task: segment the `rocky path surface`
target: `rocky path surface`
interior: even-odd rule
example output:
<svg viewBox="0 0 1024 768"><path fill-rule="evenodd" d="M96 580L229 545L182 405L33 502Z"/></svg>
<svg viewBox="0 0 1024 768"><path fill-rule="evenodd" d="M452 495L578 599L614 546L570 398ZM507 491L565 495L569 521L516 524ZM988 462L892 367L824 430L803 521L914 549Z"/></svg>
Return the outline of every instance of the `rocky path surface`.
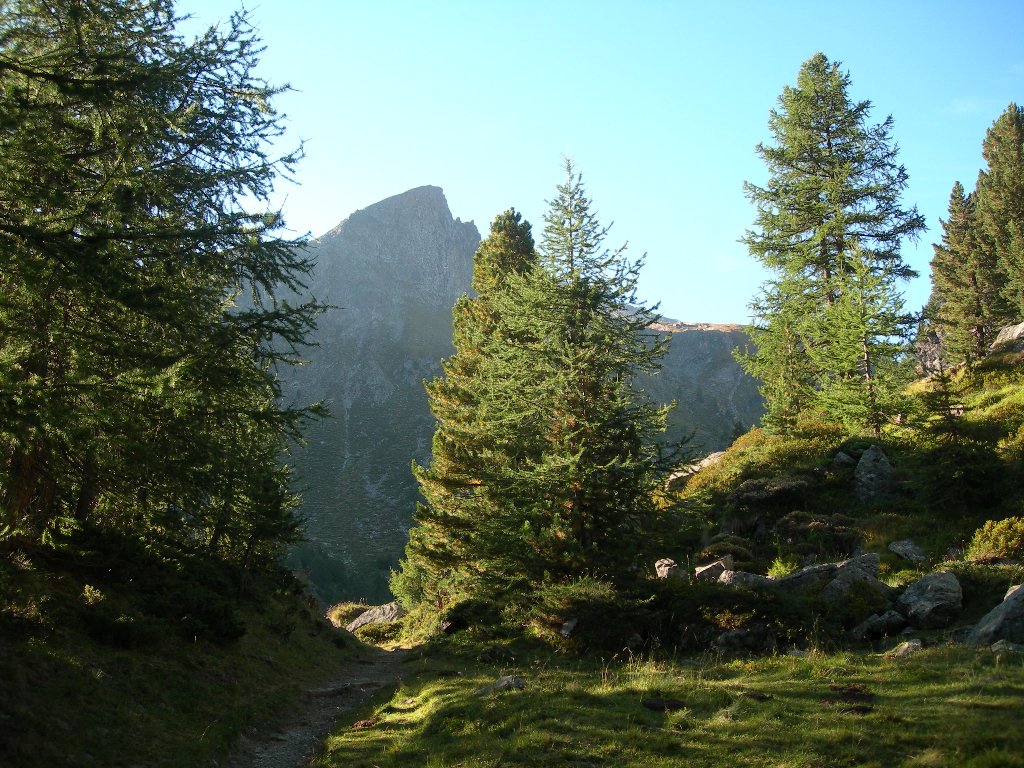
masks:
<svg viewBox="0 0 1024 768"><path fill-rule="evenodd" d="M401 678L401 662L407 652L403 650L388 651L378 650L345 664L330 680L304 692L296 709L274 728L263 730L253 736L243 736L226 763L227 768L303 768L319 753L325 738L335 723L346 713L358 708L380 690L397 684Z"/></svg>

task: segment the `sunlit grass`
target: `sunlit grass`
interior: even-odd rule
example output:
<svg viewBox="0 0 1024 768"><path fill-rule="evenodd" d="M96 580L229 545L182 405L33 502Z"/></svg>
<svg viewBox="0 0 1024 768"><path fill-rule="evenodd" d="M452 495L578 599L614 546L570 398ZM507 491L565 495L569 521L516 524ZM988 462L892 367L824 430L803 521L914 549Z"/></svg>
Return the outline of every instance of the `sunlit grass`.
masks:
<svg viewBox="0 0 1024 768"><path fill-rule="evenodd" d="M378 718L370 728L340 727L331 737L317 766L396 768L400 766L666 766L904 766L1019 765L1024 742L1017 719L1024 702L1024 656L943 646L901 660L857 652L770 657L751 660L631 660L612 664L563 661L527 664L514 671L528 681L525 689L481 696L478 691L508 669L469 664L456 676L437 676L452 659L434 658L412 663L404 686L387 702L359 716ZM654 699L669 703L668 712L647 708ZM1007 763L990 762L995 756L1010 756Z"/></svg>

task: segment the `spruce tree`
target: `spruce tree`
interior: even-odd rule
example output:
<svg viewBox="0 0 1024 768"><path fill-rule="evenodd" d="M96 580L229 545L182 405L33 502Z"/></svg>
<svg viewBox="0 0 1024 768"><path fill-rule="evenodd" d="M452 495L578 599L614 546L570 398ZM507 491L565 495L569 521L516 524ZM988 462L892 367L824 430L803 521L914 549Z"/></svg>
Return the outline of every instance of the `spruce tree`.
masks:
<svg viewBox="0 0 1024 768"><path fill-rule="evenodd" d="M1011 103L988 130L983 141L983 156L987 167L979 175L976 188L977 198L978 236L987 259L996 261L1003 280L1003 296L1010 307L1007 321L1020 321L1024 316L1024 108Z"/></svg>
<svg viewBox="0 0 1024 768"><path fill-rule="evenodd" d="M947 219L941 222L943 229L942 242L933 246L934 256L931 262L932 294L929 305L930 317L940 335L944 356L952 362L975 362L984 357L1000 326L1007 318L1008 308L1000 293L1003 283L993 249L985 247L984 239L979 237L979 224L976 212L976 194L966 194L958 181L951 192Z"/></svg>
<svg viewBox="0 0 1024 768"><path fill-rule="evenodd" d="M177 34L173 3L168 0L21 0L0 6L0 282L0 534L39 540L76 526L112 527L184 549L205 548L249 565L295 534L297 523L281 453L297 437L308 410L282 406L275 366L293 362L318 309L315 305L293 307L273 299L276 286L296 287L310 267L294 242L281 237L282 218L274 211L250 210L251 201L265 198L276 178L292 169L298 154L271 157L267 146L283 129L272 102L279 90L255 76L260 48L243 14L189 42Z"/></svg>
<svg viewBox="0 0 1024 768"><path fill-rule="evenodd" d="M763 188L747 182L745 191L758 210L754 228L743 238L753 256L774 275L751 305L753 320L751 337L758 349L740 358L746 370L765 381L766 425L781 430L792 424L797 411L816 403L827 408L831 400L818 398L829 381L860 378L857 365L843 370L821 369L822 364L837 364L845 357L824 351L838 336L839 330L822 321L819 310L839 304L860 259L867 258L870 273L893 282L915 275L900 256L900 243L906 237L916 237L925 225L915 208L904 209L899 200L908 182L905 168L897 163L897 148L890 138L892 118L870 125L870 101L852 102L848 94L850 77L820 52L802 65L795 87L786 86L768 121L776 143L758 145L757 150L769 169L769 181ZM828 311L823 317L836 321L845 315Z"/></svg>
<svg viewBox="0 0 1024 768"><path fill-rule="evenodd" d="M512 277L530 271L537 261L531 227L513 208L496 217L487 236L474 255L472 287L476 297L462 296L453 308L453 344L456 352L442 363L443 375L426 384L430 408L437 422L429 466L412 465L424 502L417 505L405 559L392 581L392 589L408 601L427 602L440 606L465 589L464 584L471 577L476 557L470 542L470 534L488 512L482 480L493 435L480 413L480 373L485 346L499 333L500 319L493 303Z"/></svg>
<svg viewBox="0 0 1024 768"><path fill-rule="evenodd" d="M474 540L484 587L497 592L515 585L525 593L548 581L561 582L584 574L615 579L628 574L655 522L652 494L667 458L655 438L664 430L666 410L655 406L636 386L637 376L657 372L666 341L648 329L656 315L636 299L636 279L642 263L626 260L624 247L611 252L603 247L607 229L601 226L579 177L567 161L567 179L549 205L540 252L541 267L511 281L496 303L502 330L485 348L486 368L481 371L484 395L481 410L494 438L484 481L490 512L483 520Z"/></svg>

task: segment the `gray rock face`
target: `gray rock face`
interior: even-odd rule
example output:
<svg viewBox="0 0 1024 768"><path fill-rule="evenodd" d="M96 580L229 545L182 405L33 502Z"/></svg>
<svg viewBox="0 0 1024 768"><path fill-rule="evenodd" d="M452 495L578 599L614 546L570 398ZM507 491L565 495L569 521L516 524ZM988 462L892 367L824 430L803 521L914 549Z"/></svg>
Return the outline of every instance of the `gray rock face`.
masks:
<svg viewBox="0 0 1024 768"><path fill-rule="evenodd" d="M887 457L880 447L872 445L861 457L855 470L855 491L860 501L869 502L887 497L891 492L893 469Z"/></svg>
<svg viewBox="0 0 1024 768"><path fill-rule="evenodd" d="M992 352L1019 352L1024 351L1024 323L1020 324L1004 327L999 332L991 347Z"/></svg>
<svg viewBox="0 0 1024 768"><path fill-rule="evenodd" d="M723 572L732 570L734 563L732 555L727 556L709 564L695 568L695 580L709 582L717 582Z"/></svg>
<svg viewBox="0 0 1024 768"><path fill-rule="evenodd" d="M766 576L740 571L735 571L727 570L719 574L718 583L722 585L729 586L753 588L774 588L776 581Z"/></svg>
<svg viewBox="0 0 1024 768"><path fill-rule="evenodd" d="M897 608L907 619L912 626L922 629L932 629L946 627L957 617L962 609L962 591L959 583L954 574L946 572L936 572L927 575L906 589L897 602Z"/></svg>
<svg viewBox="0 0 1024 768"><path fill-rule="evenodd" d="M304 489L303 513L309 543L298 547L288 560L291 567L307 573L323 599L388 599L387 572L396 565L404 547L417 495L416 484L409 470L411 460L427 462L434 428L422 382L439 374L441 358L451 354L451 310L456 298L468 290L479 233L473 223L464 223L452 217L441 188L420 187L359 210L310 245L309 254L317 263L306 294L337 307L321 316L315 338L319 345L304 351L310 365L287 370L285 399L300 402L325 400L333 416L307 430L308 445L296 453L297 487Z"/></svg>
<svg viewBox="0 0 1024 768"><path fill-rule="evenodd" d="M749 339L740 325L688 323L666 320L653 327L669 335L669 345L659 373L651 377L641 377L638 384L658 403L679 402L683 407L676 408L670 415L666 440L677 440L693 433L692 446L707 451L718 451L730 446L737 426L746 430L759 421L763 413L763 401L758 390L758 382L744 373L732 355L733 349L750 346Z"/></svg>
<svg viewBox="0 0 1024 768"><path fill-rule="evenodd" d="M989 645L1001 641L1018 644L1024 643L1024 590L1018 585L1009 589L1003 602L983 617L968 635L966 640L969 644L980 645Z"/></svg>
<svg viewBox="0 0 1024 768"><path fill-rule="evenodd" d="M379 623L390 623L397 620L406 614L405 612L397 602L391 603L369 609L361 614L345 627L347 631L353 632L360 627L370 624Z"/></svg>

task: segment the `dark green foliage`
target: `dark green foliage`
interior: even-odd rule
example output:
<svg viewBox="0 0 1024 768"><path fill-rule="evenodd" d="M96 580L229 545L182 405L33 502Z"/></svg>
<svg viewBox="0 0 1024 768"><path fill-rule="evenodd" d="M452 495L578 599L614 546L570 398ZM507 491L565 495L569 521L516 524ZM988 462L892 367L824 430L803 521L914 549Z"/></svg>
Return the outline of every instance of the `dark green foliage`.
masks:
<svg viewBox="0 0 1024 768"><path fill-rule="evenodd" d="M280 545L296 537L295 501L280 456L311 412L281 405L276 366L293 362L318 309L315 305L295 307L273 300L275 286L295 287L309 266L293 242L278 236L283 223L274 211L249 212L250 199L261 200L298 156L268 157L267 146L283 129L271 102L278 91L254 75L260 48L242 14L191 42L178 36L170 0L25 2L0 7L0 254L0 536L27 542L53 541L74 528L87 526L132 532L190 552L205 549L249 568L270 561Z"/></svg>
<svg viewBox="0 0 1024 768"><path fill-rule="evenodd" d="M907 184L906 170L896 162L897 150L890 138L892 118L877 125L869 125L870 102L851 102L847 94L850 79L820 52L803 64L795 87L786 86L768 122L776 144L757 146L771 176L765 188L746 183L746 193L757 208L756 227L743 238L752 255L774 274L751 304L755 320L749 332L757 350L739 357L748 372L762 381L767 411L763 423L771 429L792 429L798 412L813 404L845 422L878 430L896 407L891 400L902 382L892 376L909 320L904 314L895 282L915 275L900 256L900 242L917 236L925 222L914 208L904 209L899 200Z"/></svg>
<svg viewBox="0 0 1024 768"><path fill-rule="evenodd" d="M455 306L457 355L445 363L445 377L428 385L432 408L439 419L431 467L415 469L427 504L418 509L405 562L392 587L403 599L443 606L458 596L517 597L587 575L610 579L627 578L658 514L651 496L668 464L668 453L653 440L664 429L666 410L657 407L633 385L638 375L655 373L665 341L648 329L654 315L637 301L635 289L639 264L627 262L622 249L610 253L602 245L606 232L592 211L579 178L567 164L567 179L550 205L539 263L535 263L528 228L513 211L500 217L479 252L474 283L480 295Z"/></svg>
<svg viewBox="0 0 1024 768"><path fill-rule="evenodd" d="M977 215L980 226L978 235L986 262L996 261L1002 280L1003 297L1009 305L1009 313L1018 322L1024 315L1024 107L1011 103L986 133L982 147L982 153L987 167L980 172L977 183Z"/></svg>
<svg viewBox="0 0 1024 768"><path fill-rule="evenodd" d="M932 291L928 313L941 338L944 354L950 362L977 362L984 357L999 328L1009 317L1009 309L999 293L1003 281L994 249L986 247L978 218L976 193L966 194L961 184L957 181L951 193L947 220L942 222L943 235L941 244L934 245L934 256L931 263Z"/></svg>
<svg viewBox="0 0 1024 768"><path fill-rule="evenodd" d="M862 542L863 532L854 518L840 513L826 514L795 511L778 520L774 527L780 549L798 556L801 562L822 562L842 560L850 556Z"/></svg>
<svg viewBox="0 0 1024 768"><path fill-rule="evenodd" d="M527 627L547 644L558 649L576 652L611 653L626 651L631 644L636 651L644 614L642 606L620 594L610 582L589 577L584 577L576 580L545 585L532 594L529 602L509 617L515 624ZM570 627L565 624L574 621Z"/></svg>

